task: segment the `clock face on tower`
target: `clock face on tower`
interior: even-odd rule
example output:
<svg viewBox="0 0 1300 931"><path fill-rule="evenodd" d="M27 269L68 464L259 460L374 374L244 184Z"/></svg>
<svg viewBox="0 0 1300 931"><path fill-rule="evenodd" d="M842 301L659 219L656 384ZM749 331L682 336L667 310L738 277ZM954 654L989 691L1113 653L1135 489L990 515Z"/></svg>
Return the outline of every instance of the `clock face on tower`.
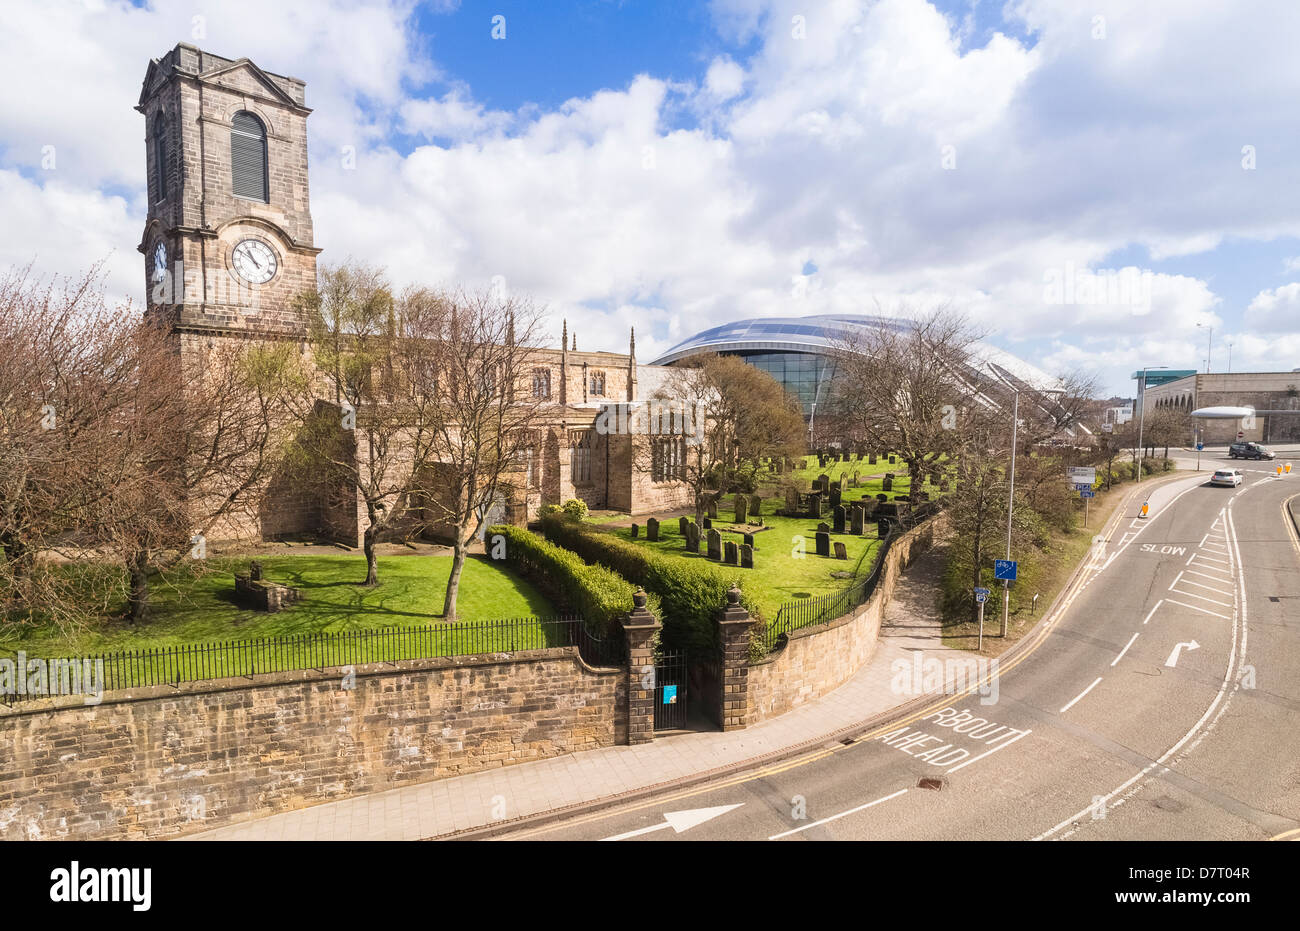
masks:
<svg viewBox="0 0 1300 931"><path fill-rule="evenodd" d="M274 251L267 244L255 239L245 239L235 246L232 256L232 265L238 276L251 284L264 284L274 276L277 268L277 258Z"/></svg>
<svg viewBox="0 0 1300 931"><path fill-rule="evenodd" d="M167 252L165 242L159 241L153 250L152 261L151 278L154 283L162 283L165 279L167 272Z"/></svg>

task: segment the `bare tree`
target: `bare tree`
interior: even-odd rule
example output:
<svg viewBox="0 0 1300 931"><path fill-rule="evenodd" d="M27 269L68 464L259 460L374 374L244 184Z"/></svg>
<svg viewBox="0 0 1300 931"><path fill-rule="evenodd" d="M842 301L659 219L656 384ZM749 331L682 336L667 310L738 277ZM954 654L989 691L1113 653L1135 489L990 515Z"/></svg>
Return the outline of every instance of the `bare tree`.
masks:
<svg viewBox="0 0 1300 931"><path fill-rule="evenodd" d="M837 368L836 393L832 401L834 412L850 431L853 438L883 452L896 453L907 465L912 489L919 488L923 475L933 472L939 459L955 454L962 441L956 412L985 404L971 378L971 351L976 338L963 316L945 307L910 319L889 320L849 330L831 350Z"/></svg>
<svg viewBox="0 0 1300 931"><path fill-rule="evenodd" d="M325 494L338 496L350 503L360 499L367 516L361 539L368 569L362 585L373 586L379 583L376 545L383 537L398 530L413 532L420 528L410 519L414 503L432 495L430 466L446 409L423 382L424 372L437 366L438 347L422 334L439 330L446 305L430 292L410 288L396 301L382 271L354 263L320 271L318 289L298 296L297 306L310 320L311 343L319 377L305 384L293 405L299 427L291 470L324 487Z"/></svg>
<svg viewBox="0 0 1300 931"><path fill-rule="evenodd" d="M531 390L541 312L528 300L486 290L427 295L410 305L411 313L402 321L408 336L431 347L427 363L412 369L417 391L436 400L440 413L429 443L436 488L425 503L433 521L446 527L452 537L453 559L445 595L444 618L456 618L459 585L468 549L509 485L524 478L528 457L546 417L544 400Z"/></svg>

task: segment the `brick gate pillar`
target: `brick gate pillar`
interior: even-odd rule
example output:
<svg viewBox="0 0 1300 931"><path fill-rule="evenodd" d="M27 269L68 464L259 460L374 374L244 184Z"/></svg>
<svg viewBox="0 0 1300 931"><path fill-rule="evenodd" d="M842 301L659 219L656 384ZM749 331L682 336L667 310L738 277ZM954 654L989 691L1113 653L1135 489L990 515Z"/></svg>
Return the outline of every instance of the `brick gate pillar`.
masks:
<svg viewBox="0 0 1300 931"><path fill-rule="evenodd" d="M661 623L647 607L647 595L642 589L634 593L634 608L623 622L628 649L627 691L628 705L628 743L632 745L653 741L654 737L655 666L653 646L654 635L662 628Z"/></svg>
<svg viewBox="0 0 1300 931"><path fill-rule="evenodd" d="M749 653L750 633L753 621L747 610L740 605L741 590L734 585L727 593L728 602L719 615L718 620L722 659L721 678L721 720L724 731L744 729L747 725Z"/></svg>

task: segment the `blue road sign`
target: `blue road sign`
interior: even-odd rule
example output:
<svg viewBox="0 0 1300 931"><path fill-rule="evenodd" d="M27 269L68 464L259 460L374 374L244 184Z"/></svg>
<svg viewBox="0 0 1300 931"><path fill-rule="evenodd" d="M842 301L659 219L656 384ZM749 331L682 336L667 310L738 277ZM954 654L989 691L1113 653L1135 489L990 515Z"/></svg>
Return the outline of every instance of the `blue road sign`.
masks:
<svg viewBox="0 0 1300 931"><path fill-rule="evenodd" d="M675 704L677 699L677 685L665 685L663 688L663 694L662 703L666 705L669 704Z"/></svg>
<svg viewBox="0 0 1300 931"><path fill-rule="evenodd" d="M1017 579L1017 562L1013 560L994 560L994 578L998 580L1013 581Z"/></svg>
<svg viewBox="0 0 1300 931"><path fill-rule="evenodd" d="M1095 497L1095 491L1090 488L1085 489L1081 489L1080 492L1081 498L1091 498Z"/></svg>
<svg viewBox="0 0 1300 931"><path fill-rule="evenodd" d="M1199 441L1196 445L1197 452L1198 451L1202 451L1204 448L1204 444L1200 442Z"/></svg>
<svg viewBox="0 0 1300 931"><path fill-rule="evenodd" d="M980 587L974 588L976 603L982 603L986 602L987 598L990 593L989 589Z"/></svg>
<svg viewBox="0 0 1300 931"><path fill-rule="evenodd" d="M1089 483L1075 483L1075 489L1079 491L1089 490L1092 489L1092 485Z"/></svg>

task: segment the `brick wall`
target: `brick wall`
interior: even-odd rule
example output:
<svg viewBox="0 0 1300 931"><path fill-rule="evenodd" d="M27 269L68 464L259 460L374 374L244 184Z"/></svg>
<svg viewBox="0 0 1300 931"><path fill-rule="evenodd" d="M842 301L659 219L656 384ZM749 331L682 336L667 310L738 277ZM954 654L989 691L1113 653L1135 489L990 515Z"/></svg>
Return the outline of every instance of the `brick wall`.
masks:
<svg viewBox="0 0 1300 931"><path fill-rule="evenodd" d="M748 673L748 726L781 715L800 705L829 693L849 679L871 659L877 643L881 621L900 574L913 558L928 549L944 517L938 517L896 539L888 551L882 577L871 598L854 612L822 625L797 630L790 635L787 645L764 662L751 666Z"/></svg>
<svg viewBox="0 0 1300 931"><path fill-rule="evenodd" d="M247 680L224 680L124 693L100 704L0 713L0 839L172 837L328 801L434 779L627 742L626 687L622 670L588 668L570 647L497 656L465 657L357 667L354 689L345 689L340 671L275 674L251 686Z"/></svg>

